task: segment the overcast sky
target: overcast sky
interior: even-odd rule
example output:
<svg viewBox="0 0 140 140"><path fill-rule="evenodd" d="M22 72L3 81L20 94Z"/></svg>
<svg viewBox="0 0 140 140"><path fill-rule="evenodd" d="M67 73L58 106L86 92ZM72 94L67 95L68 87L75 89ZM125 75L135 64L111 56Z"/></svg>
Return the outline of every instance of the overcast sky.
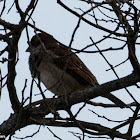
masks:
<svg viewBox="0 0 140 140"><path fill-rule="evenodd" d="M73 15L67 11L57 4L56 0L40 0L32 17L37 27L50 34L56 39L62 43L68 46L69 45L72 33L77 24L78 18ZM21 100L21 92L24 86L25 79L28 79L28 86L25 93L25 96L28 97L30 92L31 77L28 65L28 61L29 53L25 52L28 46L25 31L23 31L19 43L19 61L16 68L17 74L15 84L17 88L17 92L20 100ZM110 123L103 119L99 119L96 115L91 113L86 109L91 109L101 115L106 115L109 119L120 120L125 120L128 116L132 117L132 112L127 109L104 109L99 107L87 106L81 113L78 119L95 122L107 126L115 126L115 123ZM116 78L112 71L106 71L109 67L104 60L101 55L97 54L89 54L82 53L77 54L96 77L100 84L110 81ZM80 27L77 32L72 45L73 48L80 49L92 43L89 37L91 37L96 41L100 40L106 33L98 30L90 26L83 22L81 22ZM11 112L13 113L9 99L8 93L6 87L2 90L2 95L0 103L0 109L1 113L0 122L1 123L9 117ZM125 48L124 50L113 52L104 53L109 62L114 65L118 64L123 61L127 58L127 49ZM76 138L70 133L68 131L78 132L81 133L80 129L68 128L62 128L48 127L58 136L64 140L76 140ZM12 23L18 23L19 19L19 15L16 12L15 7L12 8L8 15L7 13L8 9L12 6L12 2L7 1L6 6L6 10L2 17L2 19ZM49 131L46 126L42 126L40 132L28 140L37 140L40 138L43 140L57 140ZM132 68L129 62L126 63L115 69L120 77L124 77L132 72ZM32 135L38 128L38 126L29 126L27 127L20 130L22 131L17 131L14 136L20 137L24 137L28 135ZM77 0L73 0L69 1L67 0L63 0L67 5L75 10L80 13L80 11L73 8L81 8L86 11L89 7ZM103 43L99 44L100 49L104 49L110 47L121 47L122 43L117 41L117 43L110 39ZM133 101L127 94L124 90L119 90L115 95L119 97L120 99L125 100L125 103L129 103ZM140 100L139 91L134 87L129 88L130 92L132 92L139 102ZM0 63L3 75L6 74L7 69L6 65ZM134 134L139 133L140 127L140 121L136 124ZM95 101L111 103L109 101L100 97L93 100ZM73 106L73 112L76 113L82 104ZM20 4L24 10L27 5L27 1L23 0ZM33 101L41 99L41 97L39 94L38 96L34 96ZM51 97L54 95L47 91L45 95L47 97ZM60 113L63 117L67 116L67 113L61 110ZM33 29L29 29L30 31L30 39L34 34ZM34 94L39 93L39 90L34 86ZM140 56L140 47L137 47L137 56ZM112 29L111 22L104 26L106 26ZM140 1L136 0L137 7L140 7ZM97 50L94 46L88 50ZM97 16L99 17L101 16L97 11ZM0 44L4 47L4 42ZM127 131L124 127L123 132ZM42 84L42 88L45 89L43 85ZM32 21L29 22L32 23ZM15 140L15 138L12 139ZM88 138L85 139L88 140Z"/></svg>

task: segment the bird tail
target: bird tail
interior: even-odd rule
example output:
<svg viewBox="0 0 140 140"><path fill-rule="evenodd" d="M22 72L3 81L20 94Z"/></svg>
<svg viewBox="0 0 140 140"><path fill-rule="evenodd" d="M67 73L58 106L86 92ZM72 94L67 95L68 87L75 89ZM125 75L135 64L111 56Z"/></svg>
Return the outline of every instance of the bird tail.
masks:
<svg viewBox="0 0 140 140"><path fill-rule="evenodd" d="M126 104L112 94L110 93L108 94L104 96L102 96L110 100L114 103L121 108L125 108L126 106Z"/></svg>

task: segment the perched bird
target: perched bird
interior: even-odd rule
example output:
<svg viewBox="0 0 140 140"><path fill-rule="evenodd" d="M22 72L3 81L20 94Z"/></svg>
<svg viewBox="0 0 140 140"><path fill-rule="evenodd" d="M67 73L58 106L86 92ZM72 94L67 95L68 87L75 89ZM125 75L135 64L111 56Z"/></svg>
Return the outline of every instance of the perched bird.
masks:
<svg viewBox="0 0 140 140"><path fill-rule="evenodd" d="M95 77L80 59L76 54L72 52L69 48L56 40L50 35L46 33L39 33L32 37L28 50L27 48L27 52L30 52L29 61L29 66L31 73L32 77L35 77L39 79L46 87L49 90L56 95L60 96L67 95L68 95L73 92L84 89L92 87L99 85ZM110 93L105 96L107 98L113 102L117 105L122 108L126 105L119 99Z"/></svg>

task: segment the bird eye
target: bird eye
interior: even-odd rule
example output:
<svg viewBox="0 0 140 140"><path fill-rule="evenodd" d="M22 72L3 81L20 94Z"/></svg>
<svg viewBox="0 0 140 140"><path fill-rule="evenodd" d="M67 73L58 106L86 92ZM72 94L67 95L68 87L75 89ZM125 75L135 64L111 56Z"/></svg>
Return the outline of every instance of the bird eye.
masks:
<svg viewBox="0 0 140 140"><path fill-rule="evenodd" d="M32 47L33 45L35 49L36 48L39 46L40 46L40 41L35 41L32 43Z"/></svg>

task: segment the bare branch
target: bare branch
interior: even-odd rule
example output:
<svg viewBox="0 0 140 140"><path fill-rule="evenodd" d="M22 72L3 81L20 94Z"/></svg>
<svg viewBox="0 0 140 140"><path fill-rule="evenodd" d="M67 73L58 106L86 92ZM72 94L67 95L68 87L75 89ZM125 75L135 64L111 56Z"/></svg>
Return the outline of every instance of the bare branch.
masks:
<svg viewBox="0 0 140 140"><path fill-rule="evenodd" d="M136 109L130 122L129 128L127 134L130 136L132 136L132 132L133 130L134 124L138 115L139 109L140 109L140 105L137 105Z"/></svg>
<svg viewBox="0 0 140 140"><path fill-rule="evenodd" d="M0 14L0 19L5 9L6 1L7 0L4 0L4 2L2 10Z"/></svg>
<svg viewBox="0 0 140 140"><path fill-rule="evenodd" d="M83 17L81 17L81 19L90 25L94 27L109 33L111 33L117 36L126 37L126 34L122 34L120 33L114 32L106 28L105 28L102 26L97 25L91 22ZM63 3L59 0L57 0L58 4L59 4L67 10L76 16L80 18L80 15L71 9L69 8Z"/></svg>
<svg viewBox="0 0 140 140"><path fill-rule="evenodd" d="M54 137L60 140L63 140L60 138L55 134L54 133L49 127L47 127L50 132L52 133Z"/></svg>

